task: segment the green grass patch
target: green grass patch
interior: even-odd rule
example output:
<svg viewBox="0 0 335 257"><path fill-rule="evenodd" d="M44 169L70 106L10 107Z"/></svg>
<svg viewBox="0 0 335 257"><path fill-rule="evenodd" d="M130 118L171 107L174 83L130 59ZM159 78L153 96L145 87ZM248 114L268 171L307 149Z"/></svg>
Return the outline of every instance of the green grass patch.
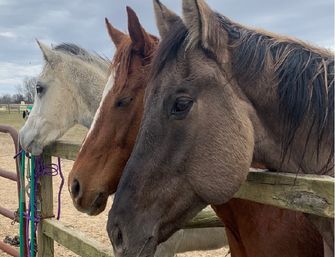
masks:
<svg viewBox="0 0 335 257"><path fill-rule="evenodd" d="M3 125L8 125L13 127L17 129L18 130L24 125L25 121L22 117L22 113L14 112L9 113L6 111L0 111L0 124Z"/></svg>

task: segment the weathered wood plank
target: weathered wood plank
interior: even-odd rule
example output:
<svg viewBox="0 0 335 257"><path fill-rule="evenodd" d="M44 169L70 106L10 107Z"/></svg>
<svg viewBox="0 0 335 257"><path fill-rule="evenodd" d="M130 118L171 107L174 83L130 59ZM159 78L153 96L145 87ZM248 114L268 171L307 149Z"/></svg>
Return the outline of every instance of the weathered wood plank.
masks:
<svg viewBox="0 0 335 257"><path fill-rule="evenodd" d="M53 191L52 176L41 176L39 183L39 195L38 200L40 201L41 213L41 217L49 217L53 216ZM44 224L43 222L40 222L38 226L37 244L38 246L38 257L54 257L54 241L42 233ZM51 156L43 155L43 161L46 166L51 164Z"/></svg>
<svg viewBox="0 0 335 257"><path fill-rule="evenodd" d="M107 247L101 243L81 232L63 224L63 223L54 219L48 219L42 221L43 225L43 233L52 239L56 241L70 250L75 253L83 257L113 257L113 251L112 247Z"/></svg>
<svg viewBox="0 0 335 257"><path fill-rule="evenodd" d="M265 172L250 171L247 181L242 185L235 197L271 205L281 208L284 208L318 215L326 217L334 217L334 178L327 176L305 175L299 175L283 173ZM80 145L64 141L58 141L46 149L46 153L55 156L67 159L74 160L80 148Z"/></svg>
<svg viewBox="0 0 335 257"><path fill-rule="evenodd" d="M186 223L185 228L199 228L218 227L224 227L224 225L222 221L218 218L215 212L211 209L205 209L198 213L196 217Z"/></svg>
<svg viewBox="0 0 335 257"><path fill-rule="evenodd" d="M59 140L52 144L46 147L43 151L44 154L48 155L63 158L61 159L75 160L78 152L79 152L80 148L80 144L68 141Z"/></svg>
<svg viewBox="0 0 335 257"><path fill-rule="evenodd" d="M269 172L261 172L253 171L248 174L248 178L234 197L249 200L282 208L294 210L326 217L334 217L334 178L328 176L306 175L298 175L285 173Z"/></svg>

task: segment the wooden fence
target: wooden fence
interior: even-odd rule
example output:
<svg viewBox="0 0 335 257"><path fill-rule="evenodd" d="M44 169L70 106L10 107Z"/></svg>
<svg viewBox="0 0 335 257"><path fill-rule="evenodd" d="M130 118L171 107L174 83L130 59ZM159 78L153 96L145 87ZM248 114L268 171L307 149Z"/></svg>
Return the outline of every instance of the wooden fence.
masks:
<svg viewBox="0 0 335 257"><path fill-rule="evenodd" d="M294 210L326 217L334 217L334 178L328 176L302 175L279 173L250 171L247 181L243 185L235 197L288 209ZM75 253L81 256L94 257L94 256L109 257L113 256L111 247L102 245L102 244L52 218L43 218L38 228L38 257L54 257L54 241L66 247ZM63 141L58 141L44 150L43 158L45 163L50 165L52 156L59 157L65 159L74 160L81 145ZM41 180L41 191L40 196L42 217L53 217L53 200L52 177L48 176L44 176ZM213 211L203 211L186 225L186 228L217 227L223 225Z"/></svg>
<svg viewBox="0 0 335 257"><path fill-rule="evenodd" d="M11 113L20 113L27 109L29 105L30 106L32 105L30 104L0 104L0 113L2 112L6 112L10 114Z"/></svg>

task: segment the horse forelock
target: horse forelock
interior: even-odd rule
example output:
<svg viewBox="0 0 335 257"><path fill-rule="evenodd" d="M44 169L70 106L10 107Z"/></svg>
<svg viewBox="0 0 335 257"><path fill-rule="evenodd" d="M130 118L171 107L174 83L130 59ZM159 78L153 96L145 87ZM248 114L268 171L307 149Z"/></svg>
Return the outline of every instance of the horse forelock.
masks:
<svg viewBox="0 0 335 257"><path fill-rule="evenodd" d="M174 25L160 43L159 47L156 52L152 63L152 67L151 71L150 78L154 79L160 73L167 63L176 58L179 50L183 45L184 47L187 37L188 31L185 25L181 21L174 24Z"/></svg>
<svg viewBox="0 0 335 257"><path fill-rule="evenodd" d="M125 86L127 85L127 81L131 66L133 60L135 55L138 54L134 48L134 45L129 37L126 37L118 46L116 51L112 62L111 67L115 72L115 79L118 83L114 86L113 91L118 92L122 91ZM142 60L143 69L149 65L151 65L151 60L156 49L156 45L158 45L158 40L155 36L148 34L151 42L147 42L146 51L145 56L139 53L139 55ZM146 82L148 78L142 76L146 73L137 71L134 75L133 73L132 76L136 76L139 78L136 80ZM147 82L142 84L147 85Z"/></svg>
<svg viewBox="0 0 335 257"><path fill-rule="evenodd" d="M111 67L115 72L115 79L119 82L113 89L113 91L117 91L122 90L126 83L133 53L132 49L132 45L131 41L129 37L125 37L120 43L117 48L112 61Z"/></svg>

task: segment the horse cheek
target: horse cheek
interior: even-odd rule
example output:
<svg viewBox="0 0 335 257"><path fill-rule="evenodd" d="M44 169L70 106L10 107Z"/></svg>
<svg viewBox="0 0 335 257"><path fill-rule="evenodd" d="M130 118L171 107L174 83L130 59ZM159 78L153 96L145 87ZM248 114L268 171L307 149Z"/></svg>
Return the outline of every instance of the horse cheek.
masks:
<svg viewBox="0 0 335 257"><path fill-rule="evenodd" d="M222 146L213 150L214 148L210 144L197 148L193 154L193 157L189 164L190 171L188 178L196 193L198 195L208 204L222 204L230 200L239 189L242 184L246 179L252 160L254 145L254 135L252 123L248 118L239 121L238 128L234 127L230 128L230 131L223 131L214 144L221 144Z"/></svg>

